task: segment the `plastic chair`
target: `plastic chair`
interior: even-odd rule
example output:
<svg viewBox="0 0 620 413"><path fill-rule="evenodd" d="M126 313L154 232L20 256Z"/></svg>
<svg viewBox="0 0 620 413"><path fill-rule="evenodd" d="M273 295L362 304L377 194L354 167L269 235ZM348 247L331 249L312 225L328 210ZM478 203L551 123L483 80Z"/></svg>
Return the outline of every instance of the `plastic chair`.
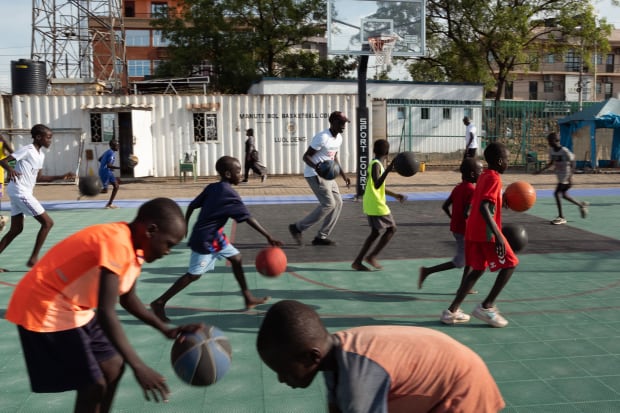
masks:
<svg viewBox="0 0 620 413"><path fill-rule="evenodd" d="M529 170L530 166L534 166L534 171L537 172L539 171L546 166L546 161L538 160L537 153L535 152L528 152L526 156L526 161L525 172L527 173Z"/></svg>
<svg viewBox="0 0 620 413"><path fill-rule="evenodd" d="M193 177L193 181L196 182L197 180L196 166L197 156L197 150L192 153L185 153L185 157L179 161L179 165L180 181L185 182L187 173L191 172Z"/></svg>

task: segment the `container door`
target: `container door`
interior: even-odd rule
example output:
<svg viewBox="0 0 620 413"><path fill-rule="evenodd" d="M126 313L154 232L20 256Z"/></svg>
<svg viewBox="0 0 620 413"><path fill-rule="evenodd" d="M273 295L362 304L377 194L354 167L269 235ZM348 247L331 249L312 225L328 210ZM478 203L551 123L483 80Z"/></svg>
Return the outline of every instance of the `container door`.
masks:
<svg viewBox="0 0 620 413"><path fill-rule="evenodd" d="M151 112L144 110L135 110L131 112L132 120L132 153L138 157L139 162L134 168L134 177L154 176L153 145L153 140L151 130Z"/></svg>

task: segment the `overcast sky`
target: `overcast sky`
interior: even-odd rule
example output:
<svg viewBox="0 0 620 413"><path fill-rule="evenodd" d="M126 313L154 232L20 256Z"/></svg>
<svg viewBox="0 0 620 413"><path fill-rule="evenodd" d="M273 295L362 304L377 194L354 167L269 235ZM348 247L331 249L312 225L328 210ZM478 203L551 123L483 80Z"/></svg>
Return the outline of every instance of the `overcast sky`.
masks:
<svg viewBox="0 0 620 413"><path fill-rule="evenodd" d="M6 92L10 92L11 88L11 62L23 58L29 59L30 55L32 31L32 0L0 0L0 91ZM609 22L620 28L620 7L612 7L609 0L601 0L595 2L598 11L600 16L606 17ZM57 0L57 2L62 2L62 0Z"/></svg>

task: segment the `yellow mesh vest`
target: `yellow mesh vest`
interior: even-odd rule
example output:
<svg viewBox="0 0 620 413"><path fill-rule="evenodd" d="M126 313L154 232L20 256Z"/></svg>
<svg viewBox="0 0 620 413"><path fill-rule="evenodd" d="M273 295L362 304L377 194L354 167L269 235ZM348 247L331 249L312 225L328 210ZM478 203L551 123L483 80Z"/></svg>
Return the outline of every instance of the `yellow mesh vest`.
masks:
<svg viewBox="0 0 620 413"><path fill-rule="evenodd" d="M386 203L385 186L385 182L376 190L372 174L373 165L376 163L380 166L380 175L384 173L384 168L381 162L377 159L373 159L369 165L368 170L368 179L363 198L363 210L365 214L372 216L382 216L390 214L390 210Z"/></svg>

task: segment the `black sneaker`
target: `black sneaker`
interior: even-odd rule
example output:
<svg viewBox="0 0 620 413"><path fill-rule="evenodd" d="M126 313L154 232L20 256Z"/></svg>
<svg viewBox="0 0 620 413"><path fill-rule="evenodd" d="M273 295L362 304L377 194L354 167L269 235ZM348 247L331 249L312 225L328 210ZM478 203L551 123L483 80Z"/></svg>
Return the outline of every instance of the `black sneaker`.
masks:
<svg viewBox="0 0 620 413"><path fill-rule="evenodd" d="M315 237L312 242L312 245L319 246L332 246L336 245L336 242L333 241L326 238L321 238Z"/></svg>
<svg viewBox="0 0 620 413"><path fill-rule="evenodd" d="M296 224L290 224L289 227L289 231L291 235L298 245L302 245L302 232L297 229Z"/></svg>

